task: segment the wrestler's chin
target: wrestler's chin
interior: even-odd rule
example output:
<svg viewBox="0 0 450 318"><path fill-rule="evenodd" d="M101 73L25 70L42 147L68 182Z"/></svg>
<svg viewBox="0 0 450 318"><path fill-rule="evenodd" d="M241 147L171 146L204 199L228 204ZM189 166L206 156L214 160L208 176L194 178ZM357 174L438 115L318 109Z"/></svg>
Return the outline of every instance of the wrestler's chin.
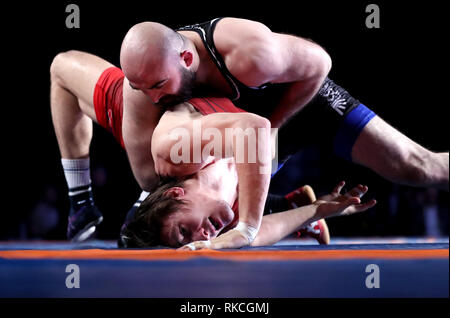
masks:
<svg viewBox="0 0 450 318"><path fill-rule="evenodd" d="M175 106L183 102L183 100L182 99L177 97L178 96L173 97L171 96L167 96L167 98L161 99L156 105L165 109Z"/></svg>
<svg viewBox="0 0 450 318"><path fill-rule="evenodd" d="M161 98L157 104L156 102L156 105L166 109L167 108L173 107L180 104L188 101L192 98L192 94L189 92L183 92L185 93L174 95L167 95Z"/></svg>
<svg viewBox="0 0 450 318"><path fill-rule="evenodd" d="M224 201L222 202L223 206L223 208L219 210L219 217L222 224L222 229L227 227L234 219L235 215L229 204Z"/></svg>

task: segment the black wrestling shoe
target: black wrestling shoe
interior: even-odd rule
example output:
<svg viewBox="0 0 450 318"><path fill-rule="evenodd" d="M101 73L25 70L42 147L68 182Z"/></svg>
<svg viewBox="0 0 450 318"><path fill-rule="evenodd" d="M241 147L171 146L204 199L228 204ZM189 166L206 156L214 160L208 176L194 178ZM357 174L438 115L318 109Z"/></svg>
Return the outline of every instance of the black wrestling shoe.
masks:
<svg viewBox="0 0 450 318"><path fill-rule="evenodd" d="M94 204L92 193L89 191L74 196L70 196L71 207L68 220L67 237L69 239L73 242L81 242L87 240L96 231L96 226L104 220L101 212Z"/></svg>
<svg viewBox="0 0 450 318"><path fill-rule="evenodd" d="M130 241L125 233L128 225L130 221L134 219L135 212L136 212L139 207L139 206L142 201L138 200L133 206L127 213L124 224L122 225L118 241L117 243L119 248L124 248L131 247L128 242Z"/></svg>
<svg viewBox="0 0 450 318"><path fill-rule="evenodd" d="M149 196L149 192L143 191L138 199L133 206L128 212L125 219L124 224L122 225L118 241L118 247L121 248L134 247L136 246L132 246L131 241L127 235L126 235L128 223L129 225L135 218L135 214L143 201Z"/></svg>

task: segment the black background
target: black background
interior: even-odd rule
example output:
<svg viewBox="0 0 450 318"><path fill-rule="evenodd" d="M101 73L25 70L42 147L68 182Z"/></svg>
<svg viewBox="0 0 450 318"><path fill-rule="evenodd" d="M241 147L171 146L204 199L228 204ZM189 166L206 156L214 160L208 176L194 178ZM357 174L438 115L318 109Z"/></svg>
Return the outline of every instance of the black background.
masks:
<svg viewBox="0 0 450 318"><path fill-rule="evenodd" d="M49 67L54 56L59 52L75 49L93 53L119 66L119 50L124 35L133 24L144 21L156 21L174 28L204 21L221 16L231 16L260 21L276 32L286 32L313 39L327 50L333 59L333 68L329 76L387 121L414 140L432 150L448 151L447 122L448 94L446 77L448 62L446 12L441 1L414 2L404 1L138 1L77 1L16 2L2 6L2 139L3 181L2 200L4 217L0 224L0 238L27 238L27 220L32 209L50 187L57 192L57 205L61 218L59 228L47 238L64 239L68 204L65 181L60 163L60 157L51 121L49 99ZM413 231L415 214L406 208L403 218L392 220L387 209L388 198L393 191L414 196L421 191L403 187L395 187L366 169L354 166L335 158L306 161L320 171L320 179L306 177L291 184L286 182L287 175L298 174L298 167L290 167L273 181L273 192L283 193L305 183L311 183L319 193L328 190L341 179L366 184L371 188L368 196L378 198L379 206L366 213L354 217L329 220L333 235L415 235L421 233L421 229ZM126 212L137 198L140 192L129 167L125 153L109 134L96 126L91 149L92 169L105 172L106 182L94 183L94 192L97 204L103 211L105 219L99 230L98 238L115 239ZM371 3L379 4L381 12L381 29L369 29L365 27L366 6ZM81 13L81 29L69 29L65 27L66 7L70 2L79 5ZM448 216L448 193L440 193L440 203Z"/></svg>

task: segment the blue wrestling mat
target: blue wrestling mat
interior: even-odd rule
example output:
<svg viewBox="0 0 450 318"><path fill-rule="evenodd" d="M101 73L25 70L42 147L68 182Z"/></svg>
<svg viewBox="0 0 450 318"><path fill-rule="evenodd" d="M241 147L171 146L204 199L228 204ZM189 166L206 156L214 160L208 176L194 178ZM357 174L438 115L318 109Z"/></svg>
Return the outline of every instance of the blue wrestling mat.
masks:
<svg viewBox="0 0 450 318"><path fill-rule="evenodd" d="M70 298L89 297L102 298L106 297L137 298L282 298L367 298L440 297L449 298L449 239L338 239L334 238L329 246L320 246L311 241L295 239L282 241L273 246L260 248L247 248L236 250L183 252L170 249L117 249L115 241L92 241L77 245L64 242L0 242L0 297L43 297Z"/></svg>

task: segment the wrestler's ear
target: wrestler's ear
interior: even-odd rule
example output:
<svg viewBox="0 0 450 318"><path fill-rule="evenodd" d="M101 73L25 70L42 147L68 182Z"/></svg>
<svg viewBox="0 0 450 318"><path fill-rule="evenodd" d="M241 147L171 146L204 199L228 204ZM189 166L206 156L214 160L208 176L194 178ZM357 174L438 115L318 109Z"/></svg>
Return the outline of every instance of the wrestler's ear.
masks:
<svg viewBox="0 0 450 318"><path fill-rule="evenodd" d="M188 51L189 50L185 50L180 53L180 56L183 62L186 67L190 67L192 65L193 61L193 56L192 52Z"/></svg>
<svg viewBox="0 0 450 318"><path fill-rule="evenodd" d="M185 193L183 188L179 187L172 187L170 188L164 192L165 197L166 196L169 196L173 198L181 197L184 196Z"/></svg>

